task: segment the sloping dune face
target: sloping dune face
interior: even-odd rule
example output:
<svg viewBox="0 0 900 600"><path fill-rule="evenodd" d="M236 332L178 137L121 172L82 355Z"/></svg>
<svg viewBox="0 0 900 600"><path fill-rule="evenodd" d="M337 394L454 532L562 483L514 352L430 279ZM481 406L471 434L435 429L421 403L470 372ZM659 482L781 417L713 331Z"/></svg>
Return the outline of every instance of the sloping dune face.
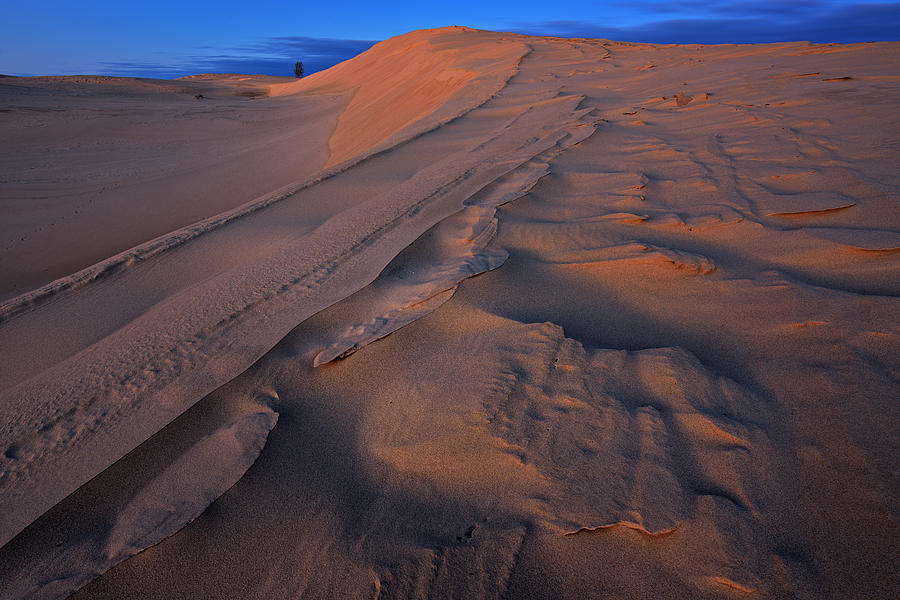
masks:
<svg viewBox="0 0 900 600"><path fill-rule="evenodd" d="M900 379L900 224L898 158L900 44L847 45L659 46L499 34L454 27L402 35L326 72L298 81L266 84L269 97L252 102L281 111L334 101L328 138L296 139L328 154L319 171L247 203L176 230L4 303L0 325L0 544L0 598L553 598L886 598L898 596L898 383Z"/></svg>
<svg viewBox="0 0 900 600"><path fill-rule="evenodd" d="M270 94L345 94L351 97L329 141L330 154L329 165L338 164L359 155L390 147L400 140L428 130L471 109L473 104L482 102L501 89L528 50L528 46L520 41L497 44L496 34L455 26L444 32L425 31L417 32L382 42L355 58L293 84L271 86Z"/></svg>

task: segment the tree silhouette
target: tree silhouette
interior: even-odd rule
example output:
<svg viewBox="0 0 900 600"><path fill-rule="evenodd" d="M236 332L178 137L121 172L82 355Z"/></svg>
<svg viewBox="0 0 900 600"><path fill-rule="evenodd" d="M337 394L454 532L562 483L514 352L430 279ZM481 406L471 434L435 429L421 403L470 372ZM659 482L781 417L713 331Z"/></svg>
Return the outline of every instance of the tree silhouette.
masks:
<svg viewBox="0 0 900 600"><path fill-rule="evenodd" d="M299 61L295 63L294 67L294 71L295 77L300 78L304 75L303 62Z"/></svg>

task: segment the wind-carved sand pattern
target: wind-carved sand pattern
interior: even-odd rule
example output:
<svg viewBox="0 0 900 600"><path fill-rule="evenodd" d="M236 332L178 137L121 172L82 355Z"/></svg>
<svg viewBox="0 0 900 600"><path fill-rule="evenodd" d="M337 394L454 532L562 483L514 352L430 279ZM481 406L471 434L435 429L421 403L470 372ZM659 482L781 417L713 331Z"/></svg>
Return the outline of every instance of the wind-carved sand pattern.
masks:
<svg viewBox="0 0 900 600"><path fill-rule="evenodd" d="M696 359L678 349L649 350L631 354L619 351L585 352L580 344L564 337L557 325L530 326L520 338L525 342L510 359L485 401L491 428L513 448L522 448L519 459L534 466L546 477L560 482L558 493L565 496L549 502L548 517L586 528L629 522L651 533L674 530L691 512L696 495L710 495L738 514L752 511L751 495L761 494L752 465L766 462L767 440L753 419L768 420L759 400L733 383L705 372ZM533 434L542 426L547 432L566 431L565 439Z"/></svg>
<svg viewBox="0 0 900 600"><path fill-rule="evenodd" d="M386 269L370 287L372 297L363 312L377 315L362 323L350 326L340 335L340 339L317 354L314 359L315 366L348 356L366 344L386 336L407 324L435 310L451 297L460 280L498 268L509 256L502 250L487 248L496 233L497 223L495 215L497 207L524 195L549 171L549 164L542 160L549 159L592 134L595 128L586 124L558 143L556 147L533 159L490 185L467 201L462 211L441 221L433 230L434 246L423 264L414 263ZM436 254L438 262L430 254Z"/></svg>
<svg viewBox="0 0 900 600"><path fill-rule="evenodd" d="M433 311L450 298L457 285L463 278L485 272L501 265L507 257L506 253L485 250L496 230L496 220L493 216L494 210L469 207L458 214L460 223L449 224L446 218L437 228L436 235L448 235L449 240L440 240L451 249L444 261L438 264L410 265L404 273L397 274L390 282L380 277L376 282L389 286L385 293L379 295L383 301L383 306L373 303L372 308L376 316L362 323L348 327L338 340L317 354L313 362L315 366L348 356L363 346L387 335L407 324ZM446 231L454 226L456 231Z"/></svg>
<svg viewBox="0 0 900 600"><path fill-rule="evenodd" d="M294 124L276 137L261 125L247 143L273 140L250 164L263 165L296 136L305 138L317 167L251 197L188 220L192 224L122 250L100 234L108 259L4 302L0 332L6 367L0 378L0 598L81 598L263 597L296 598L892 598L900 587L892 562L898 548L896 391L900 377L900 252L896 158L898 45L664 46L500 34L453 27L402 35L328 71L294 82L251 81L256 106L284 119L292 108L322 120L322 128ZM200 83L233 95L235 82L211 78L170 84L173 94ZM216 100L234 120L252 114L235 101ZM205 166L178 179L188 188L209 175ZM65 266L51 255L39 259L51 271Z"/></svg>

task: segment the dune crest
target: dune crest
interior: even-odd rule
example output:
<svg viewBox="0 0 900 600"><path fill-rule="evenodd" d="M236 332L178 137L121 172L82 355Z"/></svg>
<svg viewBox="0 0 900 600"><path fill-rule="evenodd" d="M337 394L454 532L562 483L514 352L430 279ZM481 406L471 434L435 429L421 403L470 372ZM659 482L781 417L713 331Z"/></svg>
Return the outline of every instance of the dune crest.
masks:
<svg viewBox="0 0 900 600"><path fill-rule="evenodd" d="M329 141L330 155L328 165L336 165L360 155L378 152L437 127L467 112L501 90L517 69L520 59L530 51L525 42L497 44L495 34L461 27L419 31L378 43L373 48L357 57L291 84L277 84L269 88L269 95L299 94L336 94L350 96Z"/></svg>

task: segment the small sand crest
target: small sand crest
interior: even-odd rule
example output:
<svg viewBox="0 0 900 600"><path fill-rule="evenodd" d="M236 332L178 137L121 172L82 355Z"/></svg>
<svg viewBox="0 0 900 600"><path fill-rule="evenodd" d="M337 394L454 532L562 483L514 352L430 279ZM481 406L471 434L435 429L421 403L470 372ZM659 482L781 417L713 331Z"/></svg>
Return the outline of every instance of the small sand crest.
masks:
<svg viewBox="0 0 900 600"><path fill-rule="evenodd" d="M640 524L627 521L623 521L606 525L601 525L593 527L583 527L575 531L566 532L564 536L571 536L605 530L613 528L622 527L637 531L651 537L657 537L669 535L675 532L677 527L660 531L652 532L647 530Z"/></svg>
<svg viewBox="0 0 900 600"><path fill-rule="evenodd" d="M254 462L261 451L269 432L275 425L278 415L270 410L249 415L219 430L200 441L139 492L120 513L110 535L106 552L109 562L113 564L148 547L173 534L202 513L208 505L236 482Z"/></svg>
<svg viewBox="0 0 900 600"><path fill-rule="evenodd" d="M121 502L102 524L88 531L71 531L71 525L49 522L35 524L38 529L56 527L55 539L63 540L52 546L37 547L25 544L19 551L23 568L8 579L0 589L4 597L28 597L50 599L62 599L127 558L171 536L196 518L214 501L236 483L257 459L279 415L269 409L245 415L222 426L195 443L157 474L145 476L144 485L129 498L118 489L104 499L114 505Z"/></svg>
<svg viewBox="0 0 900 600"><path fill-rule="evenodd" d="M506 253L485 250L496 231L496 221L493 208L468 207L453 217L444 220L432 231L435 238L435 253L443 257L442 262L434 263L430 261L423 265L407 264L396 260L382 273L390 273L388 277L382 276L375 281L388 288L379 295L383 297L384 307L372 304L376 316L363 323L348 327L338 340L317 354L314 360L314 367L338 358L343 358L368 343L381 338L434 310L450 298L458 283L463 279L498 267L507 259Z"/></svg>
<svg viewBox="0 0 900 600"><path fill-rule="evenodd" d="M782 212L770 213L769 216L785 218L793 218L826 215L846 210L854 207L857 203L851 203L844 205L820 209L792 211L788 212Z"/></svg>

